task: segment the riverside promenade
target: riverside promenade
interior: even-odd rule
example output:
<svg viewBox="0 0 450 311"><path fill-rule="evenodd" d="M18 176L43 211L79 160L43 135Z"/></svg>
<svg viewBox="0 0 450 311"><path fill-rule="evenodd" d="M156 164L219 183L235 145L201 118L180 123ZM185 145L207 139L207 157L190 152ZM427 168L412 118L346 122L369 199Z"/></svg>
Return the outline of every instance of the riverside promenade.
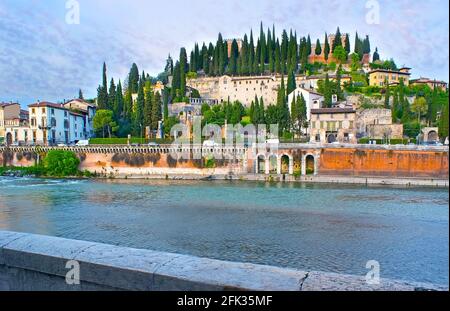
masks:
<svg viewBox="0 0 450 311"><path fill-rule="evenodd" d="M448 287L439 285L382 279L370 285L364 276L348 275L315 271L306 271L243 263L229 262L204 258L139 249L128 248L97 243L22 233L0 231L0 290L26 291L47 291L51 290L74 291L114 290L151 291L221 291L225 290L250 291L400 291L447 291Z"/></svg>

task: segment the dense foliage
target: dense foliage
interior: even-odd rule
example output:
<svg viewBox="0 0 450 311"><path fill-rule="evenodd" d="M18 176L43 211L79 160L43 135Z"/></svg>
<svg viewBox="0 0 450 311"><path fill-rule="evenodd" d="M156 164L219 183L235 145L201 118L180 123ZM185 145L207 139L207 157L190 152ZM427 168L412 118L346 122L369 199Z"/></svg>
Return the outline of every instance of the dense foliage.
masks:
<svg viewBox="0 0 450 311"><path fill-rule="evenodd" d="M44 160L44 164L45 170L47 176L61 177L70 176L78 176L78 168L80 161L74 153L70 151L56 150L49 151Z"/></svg>

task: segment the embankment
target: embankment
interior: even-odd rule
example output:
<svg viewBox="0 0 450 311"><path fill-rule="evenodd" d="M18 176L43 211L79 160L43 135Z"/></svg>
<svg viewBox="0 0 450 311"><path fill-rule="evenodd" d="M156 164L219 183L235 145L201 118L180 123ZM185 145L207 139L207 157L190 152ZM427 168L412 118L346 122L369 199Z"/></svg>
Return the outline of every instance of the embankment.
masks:
<svg viewBox="0 0 450 311"><path fill-rule="evenodd" d="M379 284L367 284L365 277L313 271L304 271L252 264L230 262L190 256L114 246L110 245L29 234L0 231L0 290L22 291L47 291L52 290L75 291L108 290L163 291L211 291L234 290L311 291L327 290L342 291L359 290L386 291L449 290L445 286L381 279Z"/></svg>

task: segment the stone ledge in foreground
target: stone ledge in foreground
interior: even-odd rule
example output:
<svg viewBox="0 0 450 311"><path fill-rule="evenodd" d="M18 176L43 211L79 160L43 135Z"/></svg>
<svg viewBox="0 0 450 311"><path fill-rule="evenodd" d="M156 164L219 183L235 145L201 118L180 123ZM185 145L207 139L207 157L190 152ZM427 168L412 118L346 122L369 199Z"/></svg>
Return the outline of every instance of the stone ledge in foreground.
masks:
<svg viewBox="0 0 450 311"><path fill-rule="evenodd" d="M353 290L364 291L381 291L448 290L447 287L382 279L380 285L368 285L363 277L313 271L307 272L298 270L253 264L230 262L184 255L121 247L111 245L15 232L0 231L0 290L41 290L45 291L52 290L77 291L84 290L127 290L150 291L222 291L226 290L249 291L349 291ZM80 262L80 285L68 285L65 281L66 273L70 270L65 266L70 259Z"/></svg>

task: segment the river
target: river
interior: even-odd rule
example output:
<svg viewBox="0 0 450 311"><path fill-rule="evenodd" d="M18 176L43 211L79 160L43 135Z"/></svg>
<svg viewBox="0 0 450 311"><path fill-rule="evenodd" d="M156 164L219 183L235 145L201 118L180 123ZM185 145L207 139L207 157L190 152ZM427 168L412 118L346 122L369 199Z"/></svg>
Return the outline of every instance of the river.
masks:
<svg viewBox="0 0 450 311"><path fill-rule="evenodd" d="M0 177L0 230L34 233L132 247L186 254L232 261L247 262L302 269L365 275L367 260L379 261L381 277L449 285L449 189L374 187L341 185L307 184L272 184L244 182L182 181L81 180L21 179Z"/></svg>

